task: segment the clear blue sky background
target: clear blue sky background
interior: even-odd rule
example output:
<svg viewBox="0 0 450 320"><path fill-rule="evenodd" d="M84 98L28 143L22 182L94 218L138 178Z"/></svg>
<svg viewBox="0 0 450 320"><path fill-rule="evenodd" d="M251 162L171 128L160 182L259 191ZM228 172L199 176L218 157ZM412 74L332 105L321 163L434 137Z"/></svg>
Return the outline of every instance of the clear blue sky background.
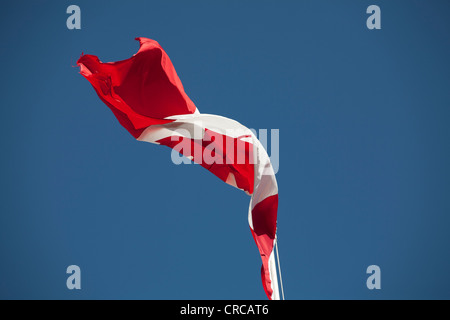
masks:
<svg viewBox="0 0 450 320"><path fill-rule="evenodd" d="M69 1L24 1L2 4L0 24L2 73L1 80L0 298L81 299L266 299L260 280L260 258L247 224L248 195L222 182L198 165L173 165L168 148L135 141L118 122L74 66L81 52L98 55L103 62L127 59L139 49L134 37L141 36L157 40L170 56L186 90L201 112L230 117L253 129L280 129L280 169L277 175L280 197L278 226L281 263L286 299L413 299L450 298L450 151L450 85L449 1ZM82 290L66 289L66 268L73 263L82 268ZM366 29L366 8L373 3L381 6L382 30ZM81 30L66 29L66 8L72 3L81 6ZM381 290L366 289L366 268L373 263L381 267Z"/></svg>

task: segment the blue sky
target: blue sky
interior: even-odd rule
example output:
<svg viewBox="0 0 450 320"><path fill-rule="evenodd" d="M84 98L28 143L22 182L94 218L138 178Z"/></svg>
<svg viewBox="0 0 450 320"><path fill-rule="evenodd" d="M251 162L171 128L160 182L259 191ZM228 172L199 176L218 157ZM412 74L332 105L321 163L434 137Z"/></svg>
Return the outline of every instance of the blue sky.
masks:
<svg viewBox="0 0 450 320"><path fill-rule="evenodd" d="M126 59L138 50L137 36L156 39L168 53L187 92L201 112L226 116L254 129L280 129L280 146L278 234L284 288L287 299L449 299L450 278L450 196L450 139L450 82L449 3L444 1L54 1L7 3L1 10L1 117L0 299L265 299L259 273L261 262L247 223L248 195L225 184L198 165L173 165L168 148L135 141L123 128L74 66L81 52L97 55L104 62ZM366 29L366 8L373 3L381 6L381 30ZM81 30L66 29L66 8L73 3L81 7ZM82 290L66 289L66 267L73 264L80 266ZM381 290L366 289L366 268L374 264L381 267Z"/></svg>

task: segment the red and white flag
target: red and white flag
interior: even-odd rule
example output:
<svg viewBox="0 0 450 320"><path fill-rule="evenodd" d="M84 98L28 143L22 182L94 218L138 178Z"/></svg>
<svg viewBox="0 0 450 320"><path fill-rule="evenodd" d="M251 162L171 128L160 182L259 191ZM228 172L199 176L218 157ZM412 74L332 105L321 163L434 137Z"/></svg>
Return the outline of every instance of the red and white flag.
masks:
<svg viewBox="0 0 450 320"><path fill-rule="evenodd" d="M81 73L92 85L100 98L112 111L122 126L138 140L167 146L204 167L225 182L244 191L251 196L248 218L250 229L260 253L262 261L261 276L264 289L269 299L279 299L278 281L274 253L276 234L278 199L278 189L275 175L267 152L251 130L233 120L215 115L201 114L185 92L169 57L156 41L145 38L136 38L140 43L140 50L129 59L117 62L103 63L94 55L82 55L77 62Z"/></svg>

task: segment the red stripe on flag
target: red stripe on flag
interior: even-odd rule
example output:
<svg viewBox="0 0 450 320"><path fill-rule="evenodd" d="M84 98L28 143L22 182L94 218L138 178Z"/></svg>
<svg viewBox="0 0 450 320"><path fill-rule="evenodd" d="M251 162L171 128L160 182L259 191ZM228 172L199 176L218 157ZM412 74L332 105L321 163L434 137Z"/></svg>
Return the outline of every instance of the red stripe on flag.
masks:
<svg viewBox="0 0 450 320"><path fill-rule="evenodd" d="M151 125L168 123L173 120L162 120L169 116L194 113L196 109L195 105L186 94L182 84L169 57L156 41L144 38L136 38L140 43L140 49L135 55L128 59L116 62L103 63L94 55L82 55L77 62L80 67L80 73L90 82L101 99L114 113L121 124L136 138L140 135L145 128Z"/></svg>
<svg viewBox="0 0 450 320"><path fill-rule="evenodd" d="M276 231L278 200L278 194L266 198L255 206L252 211L252 216L253 230L251 229L253 237L260 252L262 263L261 274L263 286L267 296L270 299L272 295L272 283L269 270L269 258L273 250L274 242Z"/></svg>

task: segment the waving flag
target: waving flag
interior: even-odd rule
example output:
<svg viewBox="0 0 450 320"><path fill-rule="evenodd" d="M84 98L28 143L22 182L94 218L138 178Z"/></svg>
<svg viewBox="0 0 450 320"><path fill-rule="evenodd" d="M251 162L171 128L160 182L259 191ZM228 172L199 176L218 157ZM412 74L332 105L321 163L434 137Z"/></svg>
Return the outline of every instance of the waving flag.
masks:
<svg viewBox="0 0 450 320"><path fill-rule="evenodd" d="M248 218L250 229L260 253L262 261L261 274L264 289L269 299L279 299L278 283L274 253L276 234L278 199L278 188L273 169L266 151L251 130L233 120L215 115L201 114L185 92L169 57L156 41L145 38L136 38L140 43L140 50L129 59L117 62L103 63L94 55L82 55L77 62L81 73L92 85L100 98L112 111L122 126L138 140L167 146L204 167L223 181L244 191L251 196Z"/></svg>

